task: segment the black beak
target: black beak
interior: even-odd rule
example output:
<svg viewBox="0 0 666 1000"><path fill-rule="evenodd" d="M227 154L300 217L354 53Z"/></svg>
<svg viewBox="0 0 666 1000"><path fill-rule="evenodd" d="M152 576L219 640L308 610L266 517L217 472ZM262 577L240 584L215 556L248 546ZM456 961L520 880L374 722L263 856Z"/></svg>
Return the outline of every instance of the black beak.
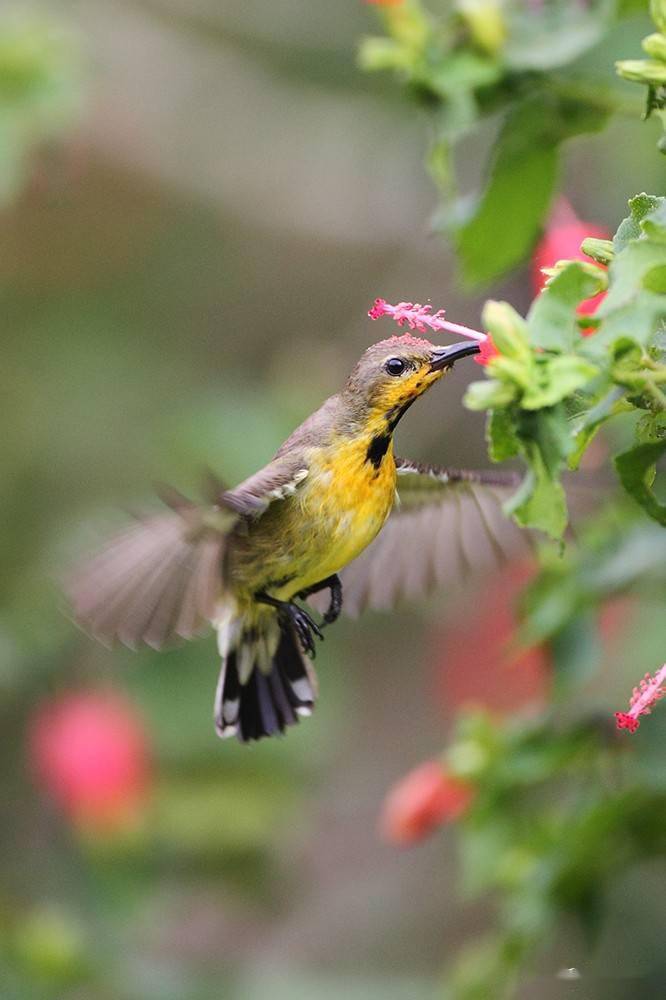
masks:
<svg viewBox="0 0 666 1000"><path fill-rule="evenodd" d="M465 357L480 353L480 347L478 342L474 341L468 341L435 349L431 355L430 372L437 371L447 367L451 367L456 360Z"/></svg>

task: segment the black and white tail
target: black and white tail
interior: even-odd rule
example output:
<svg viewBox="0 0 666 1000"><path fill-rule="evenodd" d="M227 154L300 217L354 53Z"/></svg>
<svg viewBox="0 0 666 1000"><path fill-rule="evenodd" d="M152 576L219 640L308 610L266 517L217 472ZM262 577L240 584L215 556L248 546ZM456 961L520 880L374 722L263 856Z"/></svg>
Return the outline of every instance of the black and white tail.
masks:
<svg viewBox="0 0 666 1000"><path fill-rule="evenodd" d="M280 733L312 712L317 693L316 677L309 661L301 651L296 635L290 625L281 628L274 619L263 634L255 627L243 628L241 623L234 622L231 630L224 629L226 640L230 638L230 631L235 634L235 642L226 651L222 650L223 660L215 700L215 724L218 735L224 738L235 735L242 743ZM228 644L222 640L221 646Z"/></svg>

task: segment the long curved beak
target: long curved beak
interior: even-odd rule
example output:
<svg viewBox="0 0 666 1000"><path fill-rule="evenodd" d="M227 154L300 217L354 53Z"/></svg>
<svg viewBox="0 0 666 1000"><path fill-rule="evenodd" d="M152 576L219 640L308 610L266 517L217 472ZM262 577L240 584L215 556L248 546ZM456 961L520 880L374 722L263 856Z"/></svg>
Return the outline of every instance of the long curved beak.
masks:
<svg viewBox="0 0 666 1000"><path fill-rule="evenodd" d="M456 360L465 357L480 353L480 347L478 342L474 341L467 341L443 347L435 348L431 356L430 371L437 371L447 367L451 367Z"/></svg>

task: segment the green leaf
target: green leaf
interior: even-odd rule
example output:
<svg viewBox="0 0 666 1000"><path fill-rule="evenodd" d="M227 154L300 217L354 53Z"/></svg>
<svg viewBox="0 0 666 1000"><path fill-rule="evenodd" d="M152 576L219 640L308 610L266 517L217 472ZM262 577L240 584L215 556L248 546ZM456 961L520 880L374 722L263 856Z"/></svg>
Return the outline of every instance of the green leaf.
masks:
<svg viewBox="0 0 666 1000"><path fill-rule="evenodd" d="M513 385L493 379L475 382L468 385L464 400L464 405L471 410L483 410L506 406L514 400L516 395L516 389Z"/></svg>
<svg viewBox="0 0 666 1000"><path fill-rule="evenodd" d="M486 439L488 443L489 456L493 462L501 462L509 459L519 454L521 445L517 432L515 417L509 409L497 409L489 411L486 426Z"/></svg>
<svg viewBox="0 0 666 1000"><path fill-rule="evenodd" d="M616 255L631 241L640 237L642 231L640 223L649 213L659 206L664 199L642 193L629 200L630 215L622 221L613 239L613 243Z"/></svg>
<svg viewBox="0 0 666 1000"><path fill-rule="evenodd" d="M599 283L585 268L580 262L573 261L555 276L533 302L527 318L531 343L535 346L545 349L571 351L580 340L580 331L576 318L576 310L580 302L599 291Z"/></svg>
<svg viewBox="0 0 666 1000"><path fill-rule="evenodd" d="M538 236L540 226L549 206L557 174L558 160L558 145L565 139L578 133L598 130L605 122L605 112L593 111L578 102L570 102L554 97L552 92L531 96L510 113L496 143L490 181L474 215L458 232L456 242L464 279L471 284L489 283L521 262Z"/></svg>
<svg viewBox="0 0 666 1000"><path fill-rule="evenodd" d="M556 357L545 359L537 366L537 374L532 384L522 397L521 404L524 409L533 410L554 406L588 383L599 374L598 368L582 358L575 355L563 355Z"/></svg>
<svg viewBox="0 0 666 1000"><path fill-rule="evenodd" d="M594 316L601 321L595 336L587 338L583 350L591 358L605 358L619 339L628 339L642 347L649 346L666 314L666 294L664 288L666 261L666 200L642 194L630 201L631 216L620 225L614 240L616 254L609 268L609 291Z"/></svg>
<svg viewBox="0 0 666 1000"><path fill-rule="evenodd" d="M647 291L662 295L666 295L666 263L655 267L650 270L643 276L642 285Z"/></svg>
<svg viewBox="0 0 666 1000"><path fill-rule="evenodd" d="M615 457L615 465L622 484L626 490L643 508L649 515L661 524L666 526L666 506L658 501L651 487L653 477L656 464L659 459L666 451L666 439L663 440L641 444Z"/></svg>
<svg viewBox="0 0 666 1000"><path fill-rule="evenodd" d="M524 527L533 527L546 533L556 540L561 538L567 523L566 499L562 485L549 474L538 446L531 441L524 450L529 463L529 468L523 481L517 492L504 506L505 513L513 516L517 523Z"/></svg>
<svg viewBox="0 0 666 1000"><path fill-rule="evenodd" d="M575 447L568 457L568 465L570 469L577 469L583 454L592 439L596 434L600 427L612 413L618 402L623 396L623 388L614 385L598 402L587 411L577 414L571 428L575 441Z"/></svg>

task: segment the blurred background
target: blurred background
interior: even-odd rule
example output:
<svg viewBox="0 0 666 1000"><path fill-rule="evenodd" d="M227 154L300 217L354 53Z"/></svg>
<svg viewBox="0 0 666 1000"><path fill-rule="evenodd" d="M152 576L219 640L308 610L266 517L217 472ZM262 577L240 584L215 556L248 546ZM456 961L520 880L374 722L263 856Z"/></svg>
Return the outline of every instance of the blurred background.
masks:
<svg viewBox="0 0 666 1000"><path fill-rule="evenodd" d="M210 1000L260 997L421 999L436 996L442 968L466 939L493 921L493 902L464 903L457 891L453 832L403 850L380 839L377 821L388 789L410 768L441 750L458 707L472 701L501 713L539 712L550 687L548 658L537 650L518 662L497 650L513 628L508 602L530 572L520 566L414 609L336 625L317 658L322 690L316 715L283 738L247 747L217 740L210 715L219 662L213 637L165 654L106 651L79 633L69 621L55 580L63 565L119 510L146 506L155 480L195 494L205 465L233 484L267 461L289 431L339 385L366 344L393 331L366 318L373 298L431 300L455 321L477 326L482 298L463 291L449 247L431 228L437 195L423 168L425 118L387 79L366 76L355 65L359 37L375 28L375 11L367 4L253 0L65 0L37 5L0 3L0 270L2 306L0 385L0 669L2 790L0 919L3 999ZM628 869L607 902L600 943L590 956L572 928L522 986L524 997L623 997L663 951L665 866L654 861ZM654 153L655 133L629 114L600 133L568 142L560 187L580 218L614 229L632 193L663 188L663 163ZM487 463L482 417L460 407L464 385L480 373L468 363L410 413L397 435L399 454L472 468ZM612 685L592 684L582 697L606 713L621 705L634 680L661 662L659 616L637 599L609 611L602 654ZM609 67L650 29L639 15L603 37L589 57ZM492 291L524 311L534 295L527 266ZM473 185L493 122L465 142L460 160ZM589 971L584 991L559 971L583 963ZM639 995L663 996L661 978ZM477 628L478 608L486 608L486 630Z"/></svg>

